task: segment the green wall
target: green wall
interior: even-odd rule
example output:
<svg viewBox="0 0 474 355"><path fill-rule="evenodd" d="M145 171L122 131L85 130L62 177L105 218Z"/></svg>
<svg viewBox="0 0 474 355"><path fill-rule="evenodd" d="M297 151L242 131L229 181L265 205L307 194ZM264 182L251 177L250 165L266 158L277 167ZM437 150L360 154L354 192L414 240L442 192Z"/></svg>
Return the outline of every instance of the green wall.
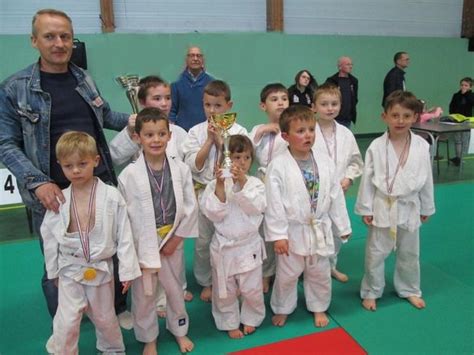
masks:
<svg viewBox="0 0 474 355"><path fill-rule="evenodd" d="M458 81L465 76L474 76L474 54L467 51L467 40L448 38L410 38L402 37L289 35L270 33L223 34L114 34L76 35L86 42L89 68L103 95L115 110L128 112L130 108L123 91L113 79L119 74L134 73L141 75L159 74L169 81L175 80L183 67L186 47L191 44L200 45L206 55L208 71L216 77L226 80L231 85L235 111L239 113L238 120L249 129L255 124L265 121L265 117L258 107L260 89L268 82L280 82L290 86L296 72L303 68L309 69L320 83L335 72L337 58L342 55L352 56L354 63L354 75L359 78L358 122L353 132L361 134L382 132L384 128L380 119L383 77L392 66L392 55L399 50L409 51L411 64L407 71L407 87L419 97L427 101L429 106L439 105L446 111L452 94L458 90ZM29 37L24 35L1 35L0 40L0 81L37 59L37 53L30 46Z"/></svg>

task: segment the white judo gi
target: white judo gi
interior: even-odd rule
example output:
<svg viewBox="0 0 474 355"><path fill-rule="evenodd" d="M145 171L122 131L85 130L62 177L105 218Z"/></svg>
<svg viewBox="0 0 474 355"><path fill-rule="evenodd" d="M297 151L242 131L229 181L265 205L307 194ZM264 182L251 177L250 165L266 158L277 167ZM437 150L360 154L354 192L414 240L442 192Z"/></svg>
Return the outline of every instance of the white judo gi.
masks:
<svg viewBox="0 0 474 355"><path fill-rule="evenodd" d="M208 122L206 121L196 125L189 130L188 135L183 147L185 162L191 169L191 171L195 185L196 196L199 204L205 186L215 178L214 174L216 165L219 160L218 153L215 146L212 147L202 169L198 170L195 163L197 154L204 144L207 138L207 134ZM211 286L212 282L209 248L211 238L214 233L214 226L204 214L199 209L198 216L199 236L195 243L193 266L194 274L198 284L204 287ZM245 128L236 123L228 130L230 135L240 134L248 136L248 132Z"/></svg>
<svg viewBox="0 0 474 355"><path fill-rule="evenodd" d="M274 242L278 240L287 239L289 243L289 256L283 255L277 255L276 277L271 298L271 306L274 314L291 314L297 306L297 281L302 272L304 273L304 291L308 310L312 312L325 312L329 306L331 297L331 285L330 266L328 257L334 253L333 233L338 237L352 233L341 186L335 176L334 165L326 154L317 154L313 146L312 153L318 168L320 182L318 200L315 213L311 212L309 195L300 169L296 161L288 150L273 159L267 170L265 187L267 199L267 207L265 214L266 240Z"/></svg>
<svg viewBox="0 0 474 355"><path fill-rule="evenodd" d="M396 291L400 297L405 298L411 296L421 297L419 255L419 228L421 224L420 215L430 216L435 213L434 197L432 173L429 150L429 145L421 136L411 133L411 142L406 163L399 170L394 183L392 193L393 201L388 201L387 180L391 183L398 163L398 157L386 133L371 143L366 153L364 171L362 177L355 208L355 213L362 216L373 216L373 225L369 227L369 231L365 253L365 272L361 287L361 299L376 299L382 296L385 284L384 269L384 260L396 248L396 263L394 277L394 284ZM386 176L386 157L388 153L389 177Z"/></svg>
<svg viewBox="0 0 474 355"><path fill-rule="evenodd" d="M258 164L257 176L263 181L265 181L265 176L268 165L272 159L281 153L287 150L288 143L281 137L281 134L269 134L269 133L262 135L258 141L255 141L255 136L258 129L264 124L260 124L253 127L253 128L249 135L254 147L256 160ZM272 242L265 242L265 248L267 257L263 262L262 269L263 277L270 277L275 275L276 263L274 248ZM262 222L260 229L260 234L264 239L265 233L264 223Z"/></svg>
<svg viewBox="0 0 474 355"><path fill-rule="evenodd" d="M59 278L58 285L58 308L53 321L53 335L56 348L55 354L77 354L82 313L86 313L95 326L97 339L96 348L100 351L108 354L117 353L124 353L125 350L119 324L114 309L114 289L112 256L116 253L119 261L119 277L121 282L135 279L141 275L135 250L125 202L116 188L105 184L98 178L95 200L95 224L89 235L90 263L85 260L78 231L74 233L67 232L71 219L71 187L64 189L63 193L66 200L60 207L59 214L47 210L41 229L44 242L44 252L46 268L49 279ZM88 268L96 269L96 277L91 280L84 279L84 271Z"/></svg>
<svg viewBox="0 0 474 355"><path fill-rule="evenodd" d="M116 135L109 144L109 150L110 150L113 163L118 166L127 164L137 159L141 148L129 135L127 126ZM182 149L183 143L187 137L187 132L182 128L176 125L170 123L169 128L170 126L171 137L166 150L169 156L173 157L177 157L182 161L184 161L184 154ZM166 308L166 297L163 287L158 283L157 308L164 311ZM187 287L185 268L183 268L182 281L184 291Z"/></svg>
<svg viewBox="0 0 474 355"><path fill-rule="evenodd" d="M326 142L323 135L319 124L316 125L316 132L315 147L318 152L328 154L330 158L335 164L337 181L341 182L345 177L353 181L361 175L363 170L363 162L361 154L355 138L352 132L346 127L334 121L335 129L335 137L333 136L331 141ZM335 251L333 255L329 258L332 269L335 269L337 264L337 257L343 243L348 241L343 241L338 237L334 237L334 245ZM336 144L336 152L333 151L334 141Z"/></svg>
<svg viewBox="0 0 474 355"><path fill-rule="evenodd" d="M119 188L125 198L135 240L140 267L145 270L143 276L134 281L132 287L132 313L134 320L134 331L137 340L147 343L156 339L159 332L156 311L156 296L158 278L165 291L167 299L166 318L167 329L175 336L183 336L187 334L189 325L189 318L185 308L183 292L182 275L184 267L183 256L183 243L169 256L160 255L160 249L172 235L177 235L184 238L197 236L197 205L194 193L191 175L189 168L177 158L172 158L167 152L167 160L171 175L176 206L176 213L172 228L163 241L157 236L155 212L150 184L144 154L140 155L136 162L128 165L119 176Z"/></svg>
<svg viewBox="0 0 474 355"><path fill-rule="evenodd" d="M242 190L238 184L232 184L231 180L226 180L226 202L221 202L215 194L216 180L208 184L201 198L201 208L204 214L214 223L215 232L210 245L210 251L212 270L212 311L218 330L231 330L238 329L241 324L258 327L265 317L265 309L262 285L262 260L265 256L264 243L259 233L259 227L263 219L263 213L266 207L265 190L264 184L257 178L248 175L248 179ZM239 294L242 300L242 307L239 313Z"/></svg>

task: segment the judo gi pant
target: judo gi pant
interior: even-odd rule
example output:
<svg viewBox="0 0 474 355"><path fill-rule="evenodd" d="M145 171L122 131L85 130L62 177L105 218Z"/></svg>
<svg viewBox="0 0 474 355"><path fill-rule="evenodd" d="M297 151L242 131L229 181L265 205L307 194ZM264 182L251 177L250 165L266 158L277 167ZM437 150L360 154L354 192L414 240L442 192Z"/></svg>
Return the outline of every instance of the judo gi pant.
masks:
<svg viewBox="0 0 474 355"><path fill-rule="evenodd" d="M166 327L174 336L179 337L187 335L189 324L189 318L185 308L181 273L184 266L182 263L182 256L183 250L181 244L172 255L168 256L161 255L161 268L159 273L150 274L152 295L145 295L143 280L143 275L132 282L132 312L134 323L134 330L136 339L141 342L148 343L154 341L158 336L159 332L157 315L156 310L157 284L159 280L165 291L167 301L166 310Z"/></svg>
<svg viewBox="0 0 474 355"><path fill-rule="evenodd" d="M329 257L330 264L331 266L331 270L336 269L338 259L338 255L343 244L341 238L334 236L334 254L330 256Z"/></svg>
<svg viewBox="0 0 474 355"><path fill-rule="evenodd" d="M227 277L226 282L227 298L219 298L219 289L217 273L215 269L212 270L212 281L213 285L212 294L212 312L216 325L217 329L225 331L234 330L239 328L241 324L256 327L260 325L265 317L265 308L262 285L262 269L260 266L252 270ZM239 294L242 301L241 309L239 311Z"/></svg>
<svg viewBox="0 0 474 355"><path fill-rule="evenodd" d="M395 243L394 239L389 236L389 228L380 228L371 226L366 244L365 257L365 273L362 281L360 294L362 299L376 299L381 297L385 286L384 263L389 254L393 251ZM404 298L411 296L416 296L421 297L420 282L419 249L419 228L414 233L398 227L397 231L396 248L396 260L394 276L394 286L399 297Z"/></svg>
<svg viewBox="0 0 474 355"><path fill-rule="evenodd" d="M215 230L213 223L199 210L198 215L198 223L199 235L195 242L194 251L193 268L195 277L198 284L204 287L212 286L212 277L210 259L210 243ZM200 189L198 193L198 202L204 190Z"/></svg>
<svg viewBox="0 0 474 355"><path fill-rule="evenodd" d="M272 310L275 314L290 314L296 309L297 303L297 285L299 276L303 273L303 279L304 291L307 308L310 312L324 312L328 309L331 298L331 280L329 259L318 255L304 256L298 255L289 251L289 256L285 255L276 255L276 274L270 303Z"/></svg>
<svg viewBox="0 0 474 355"><path fill-rule="evenodd" d="M265 242L266 259L263 260L262 270L263 274L263 277L271 277L275 275L276 266L276 262L274 248L274 243L272 242ZM264 222L260 225L259 232L260 236L265 240L264 233Z"/></svg>
<svg viewBox="0 0 474 355"><path fill-rule="evenodd" d="M166 309L166 296L165 291L163 287L158 280L157 291L156 311L165 311ZM181 276L181 283L183 286L183 294L186 292L187 286L186 271L184 253L183 251L182 255L183 261L182 259L183 268ZM182 248L184 247L183 245Z"/></svg>
<svg viewBox="0 0 474 355"><path fill-rule="evenodd" d="M99 351L105 354L125 354L125 349L118 320L114 310L114 285L113 281L97 286L87 286L79 283L67 277L60 276L58 286L58 308L55 316L53 320L53 333L56 350L55 354L78 354L78 344L82 314L86 313L95 326L97 340L96 347Z"/></svg>

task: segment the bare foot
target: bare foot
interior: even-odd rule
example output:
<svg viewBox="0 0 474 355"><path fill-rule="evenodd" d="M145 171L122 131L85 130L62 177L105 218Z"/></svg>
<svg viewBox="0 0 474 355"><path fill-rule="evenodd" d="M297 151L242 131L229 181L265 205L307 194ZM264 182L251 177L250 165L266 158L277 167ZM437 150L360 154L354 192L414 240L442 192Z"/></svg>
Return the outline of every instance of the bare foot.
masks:
<svg viewBox="0 0 474 355"><path fill-rule="evenodd" d="M157 355L158 353L157 354L156 344L156 340L152 342L150 342L145 344L143 351L143 355Z"/></svg>
<svg viewBox="0 0 474 355"><path fill-rule="evenodd" d="M325 313L326 312L314 312L314 323L316 327L326 327L329 323L329 319Z"/></svg>
<svg viewBox="0 0 474 355"><path fill-rule="evenodd" d="M194 347L194 343L186 336L181 336L183 337L176 337L176 340L180 349L180 352L183 353L190 352L192 351Z"/></svg>
<svg viewBox="0 0 474 355"><path fill-rule="evenodd" d="M201 292L200 297L201 300L206 302L210 302L212 297L212 287L208 286L203 288Z"/></svg>
<svg viewBox="0 0 474 355"><path fill-rule="evenodd" d="M344 283L348 281L349 279L347 275L341 272L336 269L332 269L331 272L331 276L338 281Z"/></svg>
<svg viewBox="0 0 474 355"><path fill-rule="evenodd" d="M244 335L249 335L255 332L256 328L252 326L247 325L243 325L243 331Z"/></svg>
<svg viewBox="0 0 474 355"><path fill-rule="evenodd" d="M234 329L236 330L232 330L228 331L228 334L230 338L235 339L240 339L244 337L244 333L239 329Z"/></svg>
<svg viewBox="0 0 474 355"><path fill-rule="evenodd" d="M419 309L421 309L425 308L426 305L424 300L420 297L416 296L410 296L406 298L413 306Z"/></svg>
<svg viewBox="0 0 474 355"><path fill-rule="evenodd" d="M262 282L263 289L263 293L268 293L270 288L270 284L271 278L270 276L266 277L263 277Z"/></svg>
<svg viewBox="0 0 474 355"><path fill-rule="evenodd" d="M272 321L273 325L281 327L285 325L286 321L288 316L284 314L276 314L272 317Z"/></svg>
<svg viewBox="0 0 474 355"><path fill-rule="evenodd" d="M184 292L184 299L187 303L188 302L192 301L194 296L193 295L190 291L186 290Z"/></svg>
<svg viewBox="0 0 474 355"><path fill-rule="evenodd" d="M370 311L376 311L376 300L374 299L363 299L362 304L364 308Z"/></svg>

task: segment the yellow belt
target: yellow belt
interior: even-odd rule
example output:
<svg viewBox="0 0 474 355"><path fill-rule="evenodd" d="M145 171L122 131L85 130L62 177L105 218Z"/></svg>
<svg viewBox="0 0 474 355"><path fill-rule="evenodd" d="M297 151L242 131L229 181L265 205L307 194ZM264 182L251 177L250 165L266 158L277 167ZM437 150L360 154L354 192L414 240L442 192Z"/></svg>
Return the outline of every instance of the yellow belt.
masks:
<svg viewBox="0 0 474 355"><path fill-rule="evenodd" d="M199 182L194 182L194 190L197 191L203 189L207 188L206 187L206 185Z"/></svg>
<svg viewBox="0 0 474 355"><path fill-rule="evenodd" d="M164 225L158 228L157 229L157 235L162 239L164 239L173 227L173 225L171 224L166 224L168 225Z"/></svg>

